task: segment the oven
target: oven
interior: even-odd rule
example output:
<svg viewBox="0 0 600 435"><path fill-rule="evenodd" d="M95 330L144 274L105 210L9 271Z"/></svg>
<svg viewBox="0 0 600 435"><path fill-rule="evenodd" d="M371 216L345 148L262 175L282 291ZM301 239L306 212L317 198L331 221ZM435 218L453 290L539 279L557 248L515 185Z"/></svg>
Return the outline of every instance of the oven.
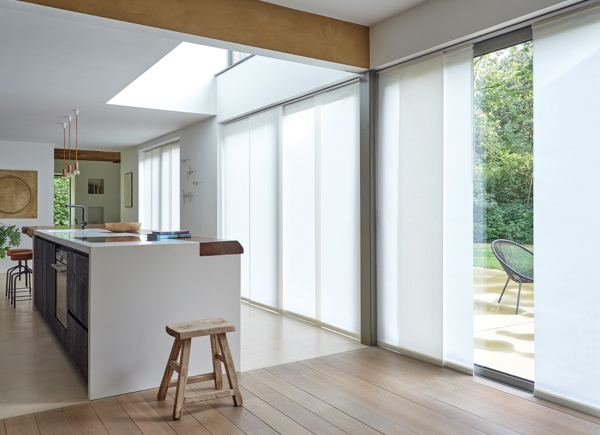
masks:
<svg viewBox="0 0 600 435"><path fill-rule="evenodd" d="M55 316L65 329L67 329L67 269L68 271L67 262L67 251L57 247L56 250L55 263L51 265L56 271L56 288L55 311Z"/></svg>

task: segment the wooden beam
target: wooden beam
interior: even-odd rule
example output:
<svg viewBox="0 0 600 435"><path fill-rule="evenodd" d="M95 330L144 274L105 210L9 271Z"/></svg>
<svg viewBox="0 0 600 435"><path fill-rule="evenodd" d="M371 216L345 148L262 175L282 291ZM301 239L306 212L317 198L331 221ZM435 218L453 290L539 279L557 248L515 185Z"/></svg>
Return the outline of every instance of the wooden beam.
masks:
<svg viewBox="0 0 600 435"><path fill-rule="evenodd" d="M90 151L92 150L78 150L77 156L79 161L95 161L116 162L120 161L121 157L120 152ZM63 160L63 149L54 149L54 159ZM71 157L73 162L75 156L73 150L71 150Z"/></svg>
<svg viewBox="0 0 600 435"><path fill-rule="evenodd" d="M175 1L153 0L131 0L125 1L103 0L20 0L31 3L106 18L250 46L367 69L370 65L369 42L369 27L296 10L257 0L181 0Z"/></svg>

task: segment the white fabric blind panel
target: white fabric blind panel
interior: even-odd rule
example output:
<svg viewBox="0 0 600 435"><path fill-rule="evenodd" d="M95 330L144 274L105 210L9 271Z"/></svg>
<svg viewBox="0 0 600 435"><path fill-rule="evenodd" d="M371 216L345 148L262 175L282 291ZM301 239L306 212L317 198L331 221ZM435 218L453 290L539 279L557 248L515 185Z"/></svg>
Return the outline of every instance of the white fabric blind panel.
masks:
<svg viewBox="0 0 600 435"><path fill-rule="evenodd" d="M534 116L535 184L534 188L535 294L536 321L535 330L535 394L551 400L568 400L570 406L584 406L583 410L600 416L600 376L597 371L600 358L600 276L597 272L600 261L600 204L600 148L598 144L600 136L600 82L597 75L600 70L600 8L596 7L534 26L533 32L534 62Z"/></svg>
<svg viewBox="0 0 600 435"><path fill-rule="evenodd" d="M381 75L379 83L377 251L378 265L378 332L380 345L400 349L440 364L446 360L468 369L473 365L472 228L472 184L471 180L472 118L472 50L470 48L445 55L440 55L409 64L394 72ZM450 180L458 173L460 178Z"/></svg>
<svg viewBox="0 0 600 435"><path fill-rule="evenodd" d="M358 87L354 86L318 96L315 102L319 108L320 143L317 170L317 185L321 186L317 194L319 213L317 222L319 267L318 287L320 295L320 320L327 324L335 325L344 330L357 333L360 329L360 191L359 154L360 150L359 135L359 118Z"/></svg>
<svg viewBox="0 0 600 435"><path fill-rule="evenodd" d="M443 264L444 300L444 364L452 363L470 369L474 367L473 349L474 345L473 270L473 105L473 50L471 46L444 55L444 224L443 235L444 250Z"/></svg>
<svg viewBox="0 0 600 435"><path fill-rule="evenodd" d="M226 238L239 238L245 249L245 256L248 260L248 273L242 278L247 288L243 296L283 312L291 312L357 335L360 329L359 296L360 277L359 258L359 167L358 85L351 85L224 126L223 156L224 234ZM236 142L245 143L243 151L233 151Z"/></svg>
<svg viewBox="0 0 600 435"><path fill-rule="evenodd" d="M141 183L142 189L140 193L141 211L141 219L143 228L165 231L179 230L180 214L179 189L180 185L179 156L179 143L171 143L142 152L140 167Z"/></svg>
<svg viewBox="0 0 600 435"><path fill-rule="evenodd" d="M378 261L390 254L395 258L394 264L384 264L390 268L397 268L393 281L384 275L378 280L379 340L386 343L440 360L442 359L443 315L442 280L442 241L443 145L443 56L437 57L408 66L395 73L395 85L383 87L383 91L393 92L392 98L398 99L396 117L392 118L384 110L380 110L381 127L379 135L384 139L387 129L397 129L397 141L386 144L397 149L387 153L380 145L379 176L378 186L393 184L398 186L396 199L379 195L378 203L383 206L390 200L397 203L396 209L380 210L378 220L393 227L392 234L388 234L382 225L378 234ZM396 239L383 245L383 240L390 240L393 235ZM395 158L394 163L382 161Z"/></svg>
<svg viewBox="0 0 600 435"><path fill-rule="evenodd" d="M316 278L316 261L315 158L315 111L313 98L284 107L283 113L282 150L282 231L283 286L283 309L311 318L317 318L315 282Z"/></svg>
<svg viewBox="0 0 600 435"><path fill-rule="evenodd" d="M250 158L250 214L249 227L250 233L249 245L253 251L250 260L250 298L254 301L274 307L279 305L278 262L278 216L277 211L279 206L278 191L279 121L281 109L277 108L251 117L249 121Z"/></svg>
<svg viewBox="0 0 600 435"><path fill-rule="evenodd" d="M245 119L235 123L225 125L223 131L224 139L222 149L223 167L222 171L223 213L223 233L226 238L238 240L245 250L245 255L241 255L241 296L250 298L250 256L248 250L250 243L250 218L249 214L250 202L250 174L249 161L250 151L249 128L249 120Z"/></svg>

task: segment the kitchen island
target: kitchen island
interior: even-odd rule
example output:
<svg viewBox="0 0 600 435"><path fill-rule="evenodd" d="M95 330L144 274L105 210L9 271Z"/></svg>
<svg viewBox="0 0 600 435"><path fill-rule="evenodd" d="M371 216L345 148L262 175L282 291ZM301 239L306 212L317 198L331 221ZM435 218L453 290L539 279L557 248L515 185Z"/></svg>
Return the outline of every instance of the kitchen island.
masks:
<svg viewBox="0 0 600 435"><path fill-rule="evenodd" d="M46 229L27 227L22 232L34 237L34 303L88 381L88 396L90 400L152 388L159 385L173 340L164 332L167 324L212 317L221 317L235 324L237 330L228 337L236 368L240 363L240 255L243 251L238 242L201 238L147 241L145 232L113 233L103 228L77 229ZM190 362L190 375L212 371L209 340L194 340ZM64 284L59 276L65 273L66 295L61 295L60 289ZM56 253L67 259L65 267L56 261Z"/></svg>

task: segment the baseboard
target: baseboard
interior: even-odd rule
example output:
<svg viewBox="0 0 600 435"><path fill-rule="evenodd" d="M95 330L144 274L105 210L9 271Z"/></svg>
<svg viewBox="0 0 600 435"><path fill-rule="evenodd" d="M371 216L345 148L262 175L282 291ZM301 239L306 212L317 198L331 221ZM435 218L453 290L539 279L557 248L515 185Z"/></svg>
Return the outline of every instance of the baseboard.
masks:
<svg viewBox="0 0 600 435"><path fill-rule="evenodd" d="M442 360L437 358L407 349L392 345L388 343L378 340L376 345L385 349L391 350L414 359L422 361L436 366L443 367L444 365Z"/></svg>
<svg viewBox="0 0 600 435"><path fill-rule="evenodd" d="M534 392L534 396L539 398L545 400L570 408L600 418L600 408L595 407L590 405L583 404L583 403L560 396L535 388Z"/></svg>
<svg viewBox="0 0 600 435"><path fill-rule="evenodd" d="M474 367L471 367L456 363L448 361L444 361L443 366L454 370L465 374L473 376L474 374Z"/></svg>

